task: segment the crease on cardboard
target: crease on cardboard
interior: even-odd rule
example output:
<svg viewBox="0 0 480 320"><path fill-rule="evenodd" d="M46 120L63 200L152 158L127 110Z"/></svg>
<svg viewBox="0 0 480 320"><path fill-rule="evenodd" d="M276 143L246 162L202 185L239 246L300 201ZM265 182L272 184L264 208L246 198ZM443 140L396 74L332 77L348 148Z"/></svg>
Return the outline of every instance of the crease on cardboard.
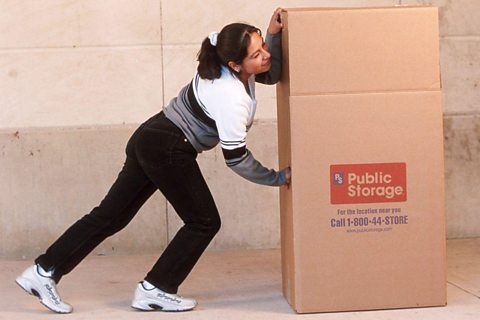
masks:
<svg viewBox="0 0 480 320"><path fill-rule="evenodd" d="M282 267L282 291L287 301L292 305L296 305L295 261L293 241L295 234L293 225L292 194L292 190L295 185L293 180L290 189L280 188L281 241ZM282 72L282 79L277 86L277 114L278 128L283 128L278 131L278 141L288 141L287 143L279 145L279 166L283 168L288 166L293 167L292 163L290 145L291 134L290 121L290 101L289 97L290 93L289 84L289 77L288 73ZM284 71L289 69L288 63L289 59L288 52L283 51L282 67ZM282 32L282 37L283 49L288 47L288 32ZM288 22L285 21L284 29L288 29Z"/></svg>
<svg viewBox="0 0 480 320"><path fill-rule="evenodd" d="M310 92L294 93L290 95L290 97L313 96L322 96L345 95L352 95L375 94L389 94L404 93L427 92L441 92L441 88L436 83L434 88L415 89L409 90L387 90L365 91L353 91L331 92Z"/></svg>
<svg viewBox="0 0 480 320"><path fill-rule="evenodd" d="M357 10L355 11L364 10L374 10L397 9L412 9L431 8L431 5L419 5L403 4L401 5L386 6L356 7L314 7L292 8L284 8L284 11L288 12L317 11L348 11Z"/></svg>

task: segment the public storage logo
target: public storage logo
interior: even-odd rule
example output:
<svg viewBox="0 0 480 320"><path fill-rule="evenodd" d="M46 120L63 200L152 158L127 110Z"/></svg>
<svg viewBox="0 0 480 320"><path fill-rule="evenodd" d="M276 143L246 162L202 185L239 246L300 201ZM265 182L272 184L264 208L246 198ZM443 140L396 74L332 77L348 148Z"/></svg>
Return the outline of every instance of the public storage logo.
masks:
<svg viewBox="0 0 480 320"><path fill-rule="evenodd" d="M383 163L379 164L356 164L334 165L330 165L330 191L331 204L379 203L382 202L404 202L407 198L406 175L406 163Z"/></svg>

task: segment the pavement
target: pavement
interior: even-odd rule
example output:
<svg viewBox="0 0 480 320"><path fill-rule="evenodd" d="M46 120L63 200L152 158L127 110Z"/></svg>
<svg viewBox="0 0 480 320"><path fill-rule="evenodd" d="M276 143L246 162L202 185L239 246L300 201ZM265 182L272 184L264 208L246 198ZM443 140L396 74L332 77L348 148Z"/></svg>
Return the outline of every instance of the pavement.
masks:
<svg viewBox="0 0 480 320"><path fill-rule="evenodd" d="M74 306L73 314L64 315L54 314L43 307L36 298L27 294L16 285L14 279L33 261L24 260L0 259L0 319L19 319L23 320L36 319L93 319L97 320L106 319L206 319L210 320L299 319L357 319L400 320L404 319L439 320L480 319L480 238L451 240L447 241L448 273L447 293L449 305L442 307L436 307L350 312L303 314L296 314L282 296L280 254L280 249L257 250L207 251L180 289L179 294L197 299L199 304L194 311L180 313L154 312L143 312L132 309L130 305L136 283L141 280L156 260L157 256L149 255L119 256L89 256L69 275L64 278L57 288L63 299Z"/></svg>

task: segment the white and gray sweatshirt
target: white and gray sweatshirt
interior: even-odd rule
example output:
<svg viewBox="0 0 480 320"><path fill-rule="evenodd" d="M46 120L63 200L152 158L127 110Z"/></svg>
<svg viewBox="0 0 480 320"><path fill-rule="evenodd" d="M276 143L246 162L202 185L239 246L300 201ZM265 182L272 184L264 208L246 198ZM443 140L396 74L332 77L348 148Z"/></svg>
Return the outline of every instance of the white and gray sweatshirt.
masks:
<svg viewBox="0 0 480 320"><path fill-rule="evenodd" d="M177 97L171 100L164 110L165 116L181 129L191 144L199 153L213 148L220 142L226 164L235 172L246 179L259 184L274 186L283 185L286 181L285 172L268 169L255 159L252 154L246 147L246 139L247 133L253 122L256 109L255 88L255 82L267 84L275 84L280 79L281 69L281 34L272 35L267 33L265 41L270 49L271 57L271 67L269 71L261 74L253 75L249 78L248 83L250 94L246 91L242 82L226 67L222 67L221 77L214 80L202 79L197 73L191 82L181 90Z"/></svg>

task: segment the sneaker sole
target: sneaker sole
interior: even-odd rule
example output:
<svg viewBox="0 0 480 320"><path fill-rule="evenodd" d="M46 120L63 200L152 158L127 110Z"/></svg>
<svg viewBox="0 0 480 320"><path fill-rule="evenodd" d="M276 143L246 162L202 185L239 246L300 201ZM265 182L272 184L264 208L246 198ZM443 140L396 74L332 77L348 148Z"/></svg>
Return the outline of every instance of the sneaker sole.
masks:
<svg viewBox="0 0 480 320"><path fill-rule="evenodd" d="M16 284L26 292L30 295L34 296L38 298L40 303L48 309L53 312L61 314L67 314L72 312L65 312L57 310L55 310L50 307L43 302L40 295L36 290L32 289L28 290L25 286L24 284L19 281L19 279L18 277L15 281ZM28 280L24 280L27 281L28 283Z"/></svg>
<svg viewBox="0 0 480 320"><path fill-rule="evenodd" d="M162 307L158 305L154 304L149 304L148 307L152 309L146 309L141 306L133 305L131 305L132 308L139 311L146 312L153 312L157 311L168 312L184 312L193 310L195 307L190 308L186 309L165 309Z"/></svg>

